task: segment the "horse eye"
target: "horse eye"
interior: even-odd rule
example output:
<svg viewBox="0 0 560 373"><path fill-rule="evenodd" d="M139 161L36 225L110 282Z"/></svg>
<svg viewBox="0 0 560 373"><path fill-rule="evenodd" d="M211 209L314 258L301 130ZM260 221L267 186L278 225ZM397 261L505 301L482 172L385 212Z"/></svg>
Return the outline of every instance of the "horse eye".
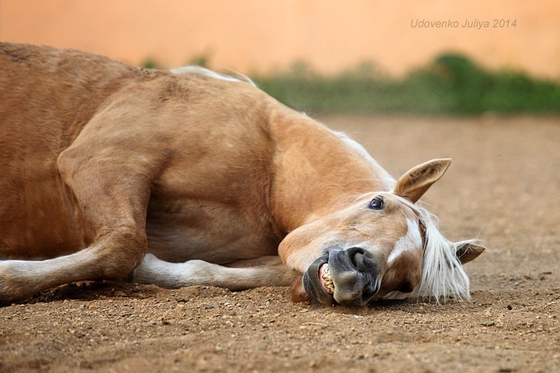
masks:
<svg viewBox="0 0 560 373"><path fill-rule="evenodd" d="M373 210L382 210L384 207L384 201L382 197L377 197L372 200L369 203L368 207Z"/></svg>

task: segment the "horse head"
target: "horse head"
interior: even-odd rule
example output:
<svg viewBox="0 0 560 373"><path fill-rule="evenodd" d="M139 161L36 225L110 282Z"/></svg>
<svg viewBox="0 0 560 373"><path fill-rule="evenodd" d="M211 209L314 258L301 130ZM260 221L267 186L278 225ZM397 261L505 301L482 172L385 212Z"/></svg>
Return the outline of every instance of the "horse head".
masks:
<svg viewBox="0 0 560 373"><path fill-rule="evenodd" d="M422 297L433 297L437 300L450 297L469 298L469 281L462 265L474 259L486 249L470 240L457 243L449 242L440 234L433 216L416 203L431 186L441 178L451 163L451 159L437 159L422 164L413 168L400 177L392 190L367 193L359 196L353 201L331 213L314 219L289 233L280 245L279 254L292 268L305 268L303 275L292 287L292 296L295 301L310 299L326 304L364 305L370 301L384 297L397 297L409 293Z"/></svg>

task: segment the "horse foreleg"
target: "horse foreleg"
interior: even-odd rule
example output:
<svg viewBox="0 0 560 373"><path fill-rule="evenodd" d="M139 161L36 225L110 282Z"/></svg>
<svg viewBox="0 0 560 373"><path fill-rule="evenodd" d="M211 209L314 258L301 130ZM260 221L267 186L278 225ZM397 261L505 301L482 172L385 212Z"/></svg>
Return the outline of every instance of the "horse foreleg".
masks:
<svg viewBox="0 0 560 373"><path fill-rule="evenodd" d="M267 260L259 263L255 266L245 267L227 267L200 260L192 260L182 263L172 263L161 260L151 254L147 254L133 273L133 281L138 283L153 284L166 288L176 288L195 285L215 286L227 288L231 290L242 290L262 286L290 286L301 274L295 271L279 261Z"/></svg>

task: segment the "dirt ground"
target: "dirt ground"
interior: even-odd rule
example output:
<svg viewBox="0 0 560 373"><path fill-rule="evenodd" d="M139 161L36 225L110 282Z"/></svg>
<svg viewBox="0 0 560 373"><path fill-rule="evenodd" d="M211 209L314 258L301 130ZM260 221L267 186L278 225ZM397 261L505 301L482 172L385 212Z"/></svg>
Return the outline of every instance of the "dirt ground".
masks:
<svg viewBox="0 0 560 373"><path fill-rule="evenodd" d="M236 293L217 288L197 287L169 290L148 286L104 282L66 286L39 294L29 301L0 308L0 372L172 372L451 372L560 372L560 118L497 118L492 116L470 119L344 116L331 116L319 118L333 128L345 131L361 142L388 171L397 176L418 163L435 157L451 157L455 160L444 178L427 193L425 201L440 218L442 231L454 241L478 236L489 249L466 268L472 279L472 302L451 302L444 305L414 301L383 301L366 308L356 309L291 303L287 288L262 288Z"/></svg>

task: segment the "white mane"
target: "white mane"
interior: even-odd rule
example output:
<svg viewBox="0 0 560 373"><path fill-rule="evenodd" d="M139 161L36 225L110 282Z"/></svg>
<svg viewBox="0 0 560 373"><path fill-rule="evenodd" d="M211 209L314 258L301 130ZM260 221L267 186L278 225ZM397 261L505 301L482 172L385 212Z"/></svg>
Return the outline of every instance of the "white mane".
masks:
<svg viewBox="0 0 560 373"><path fill-rule="evenodd" d="M235 73L238 77L233 76L219 73L197 65L190 65L171 69L169 71L174 74L193 74L200 75L216 79L233 82L245 82L250 84L256 87L256 85L251 79L244 75L236 72Z"/></svg>
<svg viewBox="0 0 560 373"><path fill-rule="evenodd" d="M420 222L425 226L425 234L424 253L422 269L422 277L420 282L412 293L406 295L399 292L393 292L388 294L384 298L393 299L403 298L403 294L408 297L429 298L435 298L436 302L446 301L450 298L454 298L470 300L470 281L459 259L456 254L456 250L458 246L470 241L454 243L445 238L440 232L437 225L437 218L424 208L418 206L404 199L398 198L418 213Z"/></svg>
<svg viewBox="0 0 560 373"><path fill-rule="evenodd" d="M381 175L377 181L381 183L380 188L382 190L392 190L396 184L396 180L382 167L379 164L367 151L361 144L354 140L343 132L331 130L334 134L342 140L348 147L369 164L372 169L376 175Z"/></svg>

